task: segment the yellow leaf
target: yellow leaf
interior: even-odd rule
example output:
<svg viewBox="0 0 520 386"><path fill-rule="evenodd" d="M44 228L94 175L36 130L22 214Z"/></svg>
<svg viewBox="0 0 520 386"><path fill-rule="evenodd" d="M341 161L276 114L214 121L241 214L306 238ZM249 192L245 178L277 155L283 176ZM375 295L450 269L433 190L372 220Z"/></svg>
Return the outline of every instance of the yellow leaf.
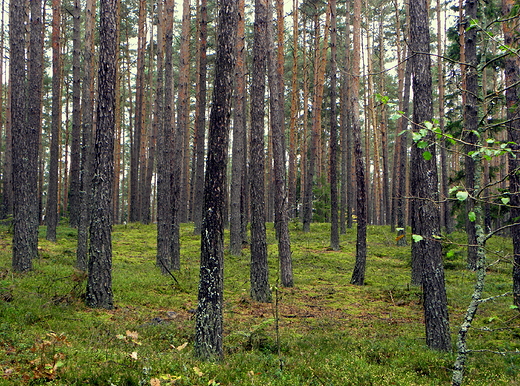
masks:
<svg viewBox="0 0 520 386"><path fill-rule="evenodd" d="M193 371L200 377L204 376L203 375L202 371L197 367L195 367L197 366L193 367Z"/></svg>
<svg viewBox="0 0 520 386"><path fill-rule="evenodd" d="M404 234L402 235L397 236L395 240L398 241L406 236Z"/></svg>
<svg viewBox="0 0 520 386"><path fill-rule="evenodd" d="M126 332L126 336L132 339L137 340L139 336L138 332L134 331L131 331L127 330Z"/></svg>
<svg viewBox="0 0 520 386"><path fill-rule="evenodd" d="M188 342L185 342L185 343L177 347L176 346L177 351L182 351L188 344Z"/></svg>

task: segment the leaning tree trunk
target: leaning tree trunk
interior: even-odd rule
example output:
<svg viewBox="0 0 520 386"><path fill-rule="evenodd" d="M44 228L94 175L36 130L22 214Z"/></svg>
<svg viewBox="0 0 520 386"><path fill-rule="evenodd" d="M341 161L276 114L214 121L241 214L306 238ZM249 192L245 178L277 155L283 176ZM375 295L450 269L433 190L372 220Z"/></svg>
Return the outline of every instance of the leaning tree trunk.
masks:
<svg viewBox="0 0 520 386"><path fill-rule="evenodd" d="M117 37L116 33L118 20L117 9L117 0L106 0L101 2L100 15L100 54L98 82L98 95L97 122L94 149L95 153L94 176L92 181L93 201L90 231L90 242L86 299L87 306L108 309L113 308L112 278L112 249L111 232L114 159L115 109L116 59Z"/></svg>
<svg viewBox="0 0 520 386"><path fill-rule="evenodd" d="M219 20L218 27L215 79L209 129L208 154L206 165L204 196L204 210L201 245L200 279L196 320L195 343L195 355L203 360L220 359L223 355L222 341L223 329L223 266L224 244L224 222L223 216L227 161L227 149L228 145L233 85L234 67L234 52L236 40L237 0L221 0L219 8Z"/></svg>

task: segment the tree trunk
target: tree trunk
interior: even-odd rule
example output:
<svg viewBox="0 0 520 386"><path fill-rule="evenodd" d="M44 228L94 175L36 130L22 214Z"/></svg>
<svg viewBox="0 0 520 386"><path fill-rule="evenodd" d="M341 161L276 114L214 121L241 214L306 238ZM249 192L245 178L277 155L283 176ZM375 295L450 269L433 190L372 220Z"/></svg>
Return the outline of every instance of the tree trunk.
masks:
<svg viewBox="0 0 520 386"><path fill-rule="evenodd" d="M89 237L88 232L90 220L91 194L91 182L93 170L93 157L92 134L94 125L93 112L93 100L94 78L95 61L94 56L94 32L95 8L96 4L95 0L88 0L86 4L85 13L85 23L84 74L82 92L82 134L80 180L81 184L80 193L80 218L78 226L78 239L76 257L76 267L83 271L87 271L88 255L88 243Z"/></svg>
<svg viewBox="0 0 520 386"><path fill-rule="evenodd" d="M204 167L206 119L206 101L207 79L207 44L208 34L207 27L208 21L207 0L201 0L199 12L198 35L198 55L199 53L197 76L198 76L196 98L195 136L194 143L196 155L195 170L194 195L193 199L192 214L194 225L194 234L200 234L202 225L202 217L204 182ZM241 17L237 23L244 23ZM238 51L237 55L242 54Z"/></svg>
<svg viewBox="0 0 520 386"><path fill-rule="evenodd" d="M70 156L70 178L68 196L68 205L69 225L73 227L77 227L79 222L80 194L80 168L81 152L80 148L81 142L81 65L81 38L80 34L81 20L80 0L74 0L73 17L73 65L72 116L71 145Z"/></svg>
<svg viewBox="0 0 520 386"><path fill-rule="evenodd" d="M477 149L476 147L478 127L478 73L476 67L478 63L477 58L477 28L466 28L464 45L467 65L466 72L466 90L462 90L465 95L464 114L464 139L466 143L464 151L465 153L465 183L469 196L466 202L466 210L465 223L468 240L467 257L467 265L469 269L476 270L477 252L476 233L475 222L469 219L469 214L474 211L475 204L474 197L475 173L475 161L469 154ZM466 0L465 11L467 24L476 19L478 3L476 0Z"/></svg>
<svg viewBox="0 0 520 386"><path fill-rule="evenodd" d="M234 109L232 155L232 169L230 195L230 252L234 255L240 255L244 241L242 231L242 222L244 218L242 214L243 204L242 196L246 164L247 159L246 154L247 148L245 139L246 127L246 93L245 78L246 74L245 51L245 0L238 0L238 7L239 16L237 29L236 60L235 102Z"/></svg>
<svg viewBox="0 0 520 386"><path fill-rule="evenodd" d="M251 178L250 190L251 200L251 268L250 272L251 288L251 295L254 300L264 302L270 301L271 297L268 279L268 271L267 248L265 220L265 193L264 186L265 164L264 141L264 122L265 86L267 51L267 27L268 23L267 2L260 0L255 0L255 10L254 33L251 96L251 127L250 164Z"/></svg>
<svg viewBox="0 0 520 386"><path fill-rule="evenodd" d="M339 234L339 225L338 184L337 180L338 134L336 97L337 93L337 68L336 64L337 58L337 46L336 48L337 34L336 7L336 0L330 0L329 4L331 21L330 44L331 49L330 66L330 75L331 79L330 88L330 138L329 142L330 150L329 156L330 176L331 228L330 240L331 248L336 251L340 249Z"/></svg>
<svg viewBox="0 0 520 386"><path fill-rule="evenodd" d="M56 229L58 222L58 164L61 124L62 108L61 97L61 52L60 35L61 13L61 4L60 0L53 0L52 5L53 10L52 27L52 61L53 65L52 90L52 112L51 135L49 162L49 174L47 198L46 223L47 225L46 240L56 242Z"/></svg>
<svg viewBox="0 0 520 386"><path fill-rule="evenodd" d="M289 141L288 184L288 216L293 219L296 215L297 209L297 150L297 129L296 127L298 115L299 92L298 81L298 40L299 36L298 17L298 0L293 0L292 9L293 28L292 32L293 36L292 57L291 98Z"/></svg>
<svg viewBox="0 0 520 386"><path fill-rule="evenodd" d="M200 279L196 319L195 342L195 355L203 360L221 359L223 355L222 341L223 329L223 274L224 232L223 211L226 179L227 153L232 99L234 68L234 57L236 44L237 4L236 0L222 0L219 5L219 15L214 89L210 120L204 194L204 210L201 249Z"/></svg>
<svg viewBox="0 0 520 386"><path fill-rule="evenodd" d="M157 147L158 152L157 173L157 249L156 264L165 275L172 268L174 243L173 238L174 233L173 220L173 180L172 176L173 150L173 130L172 126L173 106L173 70L172 55L174 0L166 0L166 18L163 14L161 1L157 10L160 23L158 27L157 74L155 108L159 133Z"/></svg>
<svg viewBox="0 0 520 386"><path fill-rule="evenodd" d="M359 93L360 59L361 54L360 45L361 19L361 0L354 0L353 27L353 43L352 76L351 92L352 128L354 143L355 170L357 191L356 194L357 207L356 211L357 219L356 258L353 274L350 283L357 285L364 285L365 272L366 268L366 238L367 216L366 184L365 173L365 167L361 145L361 129L359 119L359 101L358 97Z"/></svg>
<svg viewBox="0 0 520 386"><path fill-rule="evenodd" d="M520 307L520 223L519 219L520 215L520 173L519 175L520 162L518 158L520 151L520 114L518 88L518 83L520 79L520 73L519 69L520 61L517 55L511 54L506 57L504 70L505 76L507 119L508 142L510 141L513 152L509 157L509 183L511 220L514 224L511 229L511 233L513 244L514 259L513 264L513 300L515 305ZM514 21L503 22L504 44L514 50L518 47L516 36L518 30ZM511 0L502 0L502 14L506 19L516 15L518 11L512 14L516 2Z"/></svg>
<svg viewBox="0 0 520 386"><path fill-rule="evenodd" d="M412 260L417 261L421 271L421 282L423 289L424 310L426 331L426 343L430 348L443 351L449 351L451 347L447 304L442 257L442 245L435 237L440 234L440 213L437 205L438 195L437 169L435 151L434 134L430 133L422 140L429 144L426 151L415 144L412 148L411 159L413 167L411 172L412 218L412 232L423 239L414 239L412 246ZM423 0L410 3L410 49L412 53L413 79L413 127L417 132L425 121L431 121L433 117L432 80L430 69L429 42L430 42L427 0Z"/></svg>
<svg viewBox="0 0 520 386"><path fill-rule="evenodd" d="M12 152L13 212L14 216L12 268L16 272L24 272L32 269L32 260L38 256L38 189L37 184L41 102L42 70L42 55L43 45L41 7L41 2L35 0L31 8L31 30L29 52L28 83L25 74L25 16L27 12L25 1L11 1L10 8L9 38L10 42L10 65L9 69L11 92Z"/></svg>
<svg viewBox="0 0 520 386"><path fill-rule="evenodd" d="M281 282L284 287L290 287L294 286L293 279L290 237L288 226L287 194L285 169L286 161L285 153L284 110L284 96L283 67L284 63L283 56L283 0L276 0L277 20L277 48L275 52L272 23L268 23L269 57L268 56L269 70L270 102L273 158L274 192L275 216L275 228L278 241L278 248ZM273 19L269 11L269 20Z"/></svg>
<svg viewBox="0 0 520 386"><path fill-rule="evenodd" d="M93 206L90 229L90 242L86 302L88 306L98 308L113 309L112 280L112 244L111 237L112 215L111 217L114 172L113 165L115 124L115 87L117 73L116 69L117 27L118 20L117 5L118 0L106 0L101 2L99 35L100 43L99 56L98 93L97 122L94 150L95 151L94 176L92 181L93 201Z"/></svg>

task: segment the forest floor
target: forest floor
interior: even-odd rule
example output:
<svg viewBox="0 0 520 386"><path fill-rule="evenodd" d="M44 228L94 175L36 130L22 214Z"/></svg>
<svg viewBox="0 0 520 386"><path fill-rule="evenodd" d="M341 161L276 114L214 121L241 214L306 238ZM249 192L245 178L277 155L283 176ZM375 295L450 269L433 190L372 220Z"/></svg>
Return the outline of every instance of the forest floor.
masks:
<svg viewBox="0 0 520 386"><path fill-rule="evenodd" d="M455 354L435 352L426 348L420 288L410 285L410 247L395 247L395 236L388 227L370 226L368 230L368 255L365 287L349 284L354 263L355 229L350 229L341 238L342 250L335 252L329 248L328 224L313 224L310 233L302 233L300 223L290 223L295 283L294 288L283 288L278 285L277 247L272 224L268 228L270 275L274 302L267 304L253 302L249 296L249 250L245 248L241 256L225 255L224 359L218 363L204 363L193 358L194 315L197 302L200 238L192 233L192 224L181 227L181 270L174 273L179 285L169 276L162 275L155 265L156 226L135 224L115 225L113 233L113 287L115 308L109 311L87 308L83 303L87 277L74 269L76 230L59 226L57 244L40 237L39 256L32 272L22 275L11 273L11 236L8 226L0 226L0 385L255 385L449 385ZM465 385L520 385L520 313L511 306L511 296L505 296L481 305L468 340L470 351ZM464 233L454 233L444 247L451 329L454 348L456 335L472 293L474 274L465 269ZM511 244L508 238L495 237L488 243L488 273L484 298L511 291Z"/></svg>

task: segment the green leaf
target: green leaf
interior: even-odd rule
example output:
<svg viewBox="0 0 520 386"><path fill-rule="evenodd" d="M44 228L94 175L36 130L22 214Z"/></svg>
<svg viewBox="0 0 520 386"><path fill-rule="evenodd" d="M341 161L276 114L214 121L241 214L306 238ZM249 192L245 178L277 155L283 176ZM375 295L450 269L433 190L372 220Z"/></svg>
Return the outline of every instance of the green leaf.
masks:
<svg viewBox="0 0 520 386"><path fill-rule="evenodd" d="M520 308L516 305L510 305L509 308L512 309L518 309Z"/></svg>
<svg viewBox="0 0 520 386"><path fill-rule="evenodd" d="M475 222L476 220L476 215L474 211L472 211L468 213L468 218L471 222Z"/></svg>
<svg viewBox="0 0 520 386"><path fill-rule="evenodd" d="M415 132L412 134L412 138L414 142L418 142L418 141L422 140L423 136L423 135L417 132Z"/></svg>
<svg viewBox="0 0 520 386"><path fill-rule="evenodd" d="M422 153L423 157L426 161L428 161L432 159L432 155L431 152L427 151L426 151Z"/></svg>
<svg viewBox="0 0 520 386"><path fill-rule="evenodd" d="M433 123L428 121L426 121L425 120L424 125L428 130L432 130L433 126Z"/></svg>
<svg viewBox="0 0 520 386"><path fill-rule="evenodd" d="M413 241L415 242L419 242L423 240L424 238L420 235L413 234L412 237Z"/></svg>
<svg viewBox="0 0 520 386"><path fill-rule="evenodd" d="M397 113L394 113L390 115L389 119L393 121L398 119L401 118L402 115Z"/></svg>
<svg viewBox="0 0 520 386"><path fill-rule="evenodd" d="M457 199L460 201L464 201L468 198L469 194L467 191L458 191L456 195Z"/></svg>
<svg viewBox="0 0 520 386"><path fill-rule="evenodd" d="M505 197L501 198L501 200L504 205L508 205L510 201L510 198L508 197Z"/></svg>
<svg viewBox="0 0 520 386"><path fill-rule="evenodd" d="M396 228L396 231L401 232L399 231L403 231L406 229L402 228Z"/></svg>
<svg viewBox="0 0 520 386"><path fill-rule="evenodd" d="M423 149L429 146L428 142L424 141L420 141L417 143L417 147L421 149Z"/></svg>

